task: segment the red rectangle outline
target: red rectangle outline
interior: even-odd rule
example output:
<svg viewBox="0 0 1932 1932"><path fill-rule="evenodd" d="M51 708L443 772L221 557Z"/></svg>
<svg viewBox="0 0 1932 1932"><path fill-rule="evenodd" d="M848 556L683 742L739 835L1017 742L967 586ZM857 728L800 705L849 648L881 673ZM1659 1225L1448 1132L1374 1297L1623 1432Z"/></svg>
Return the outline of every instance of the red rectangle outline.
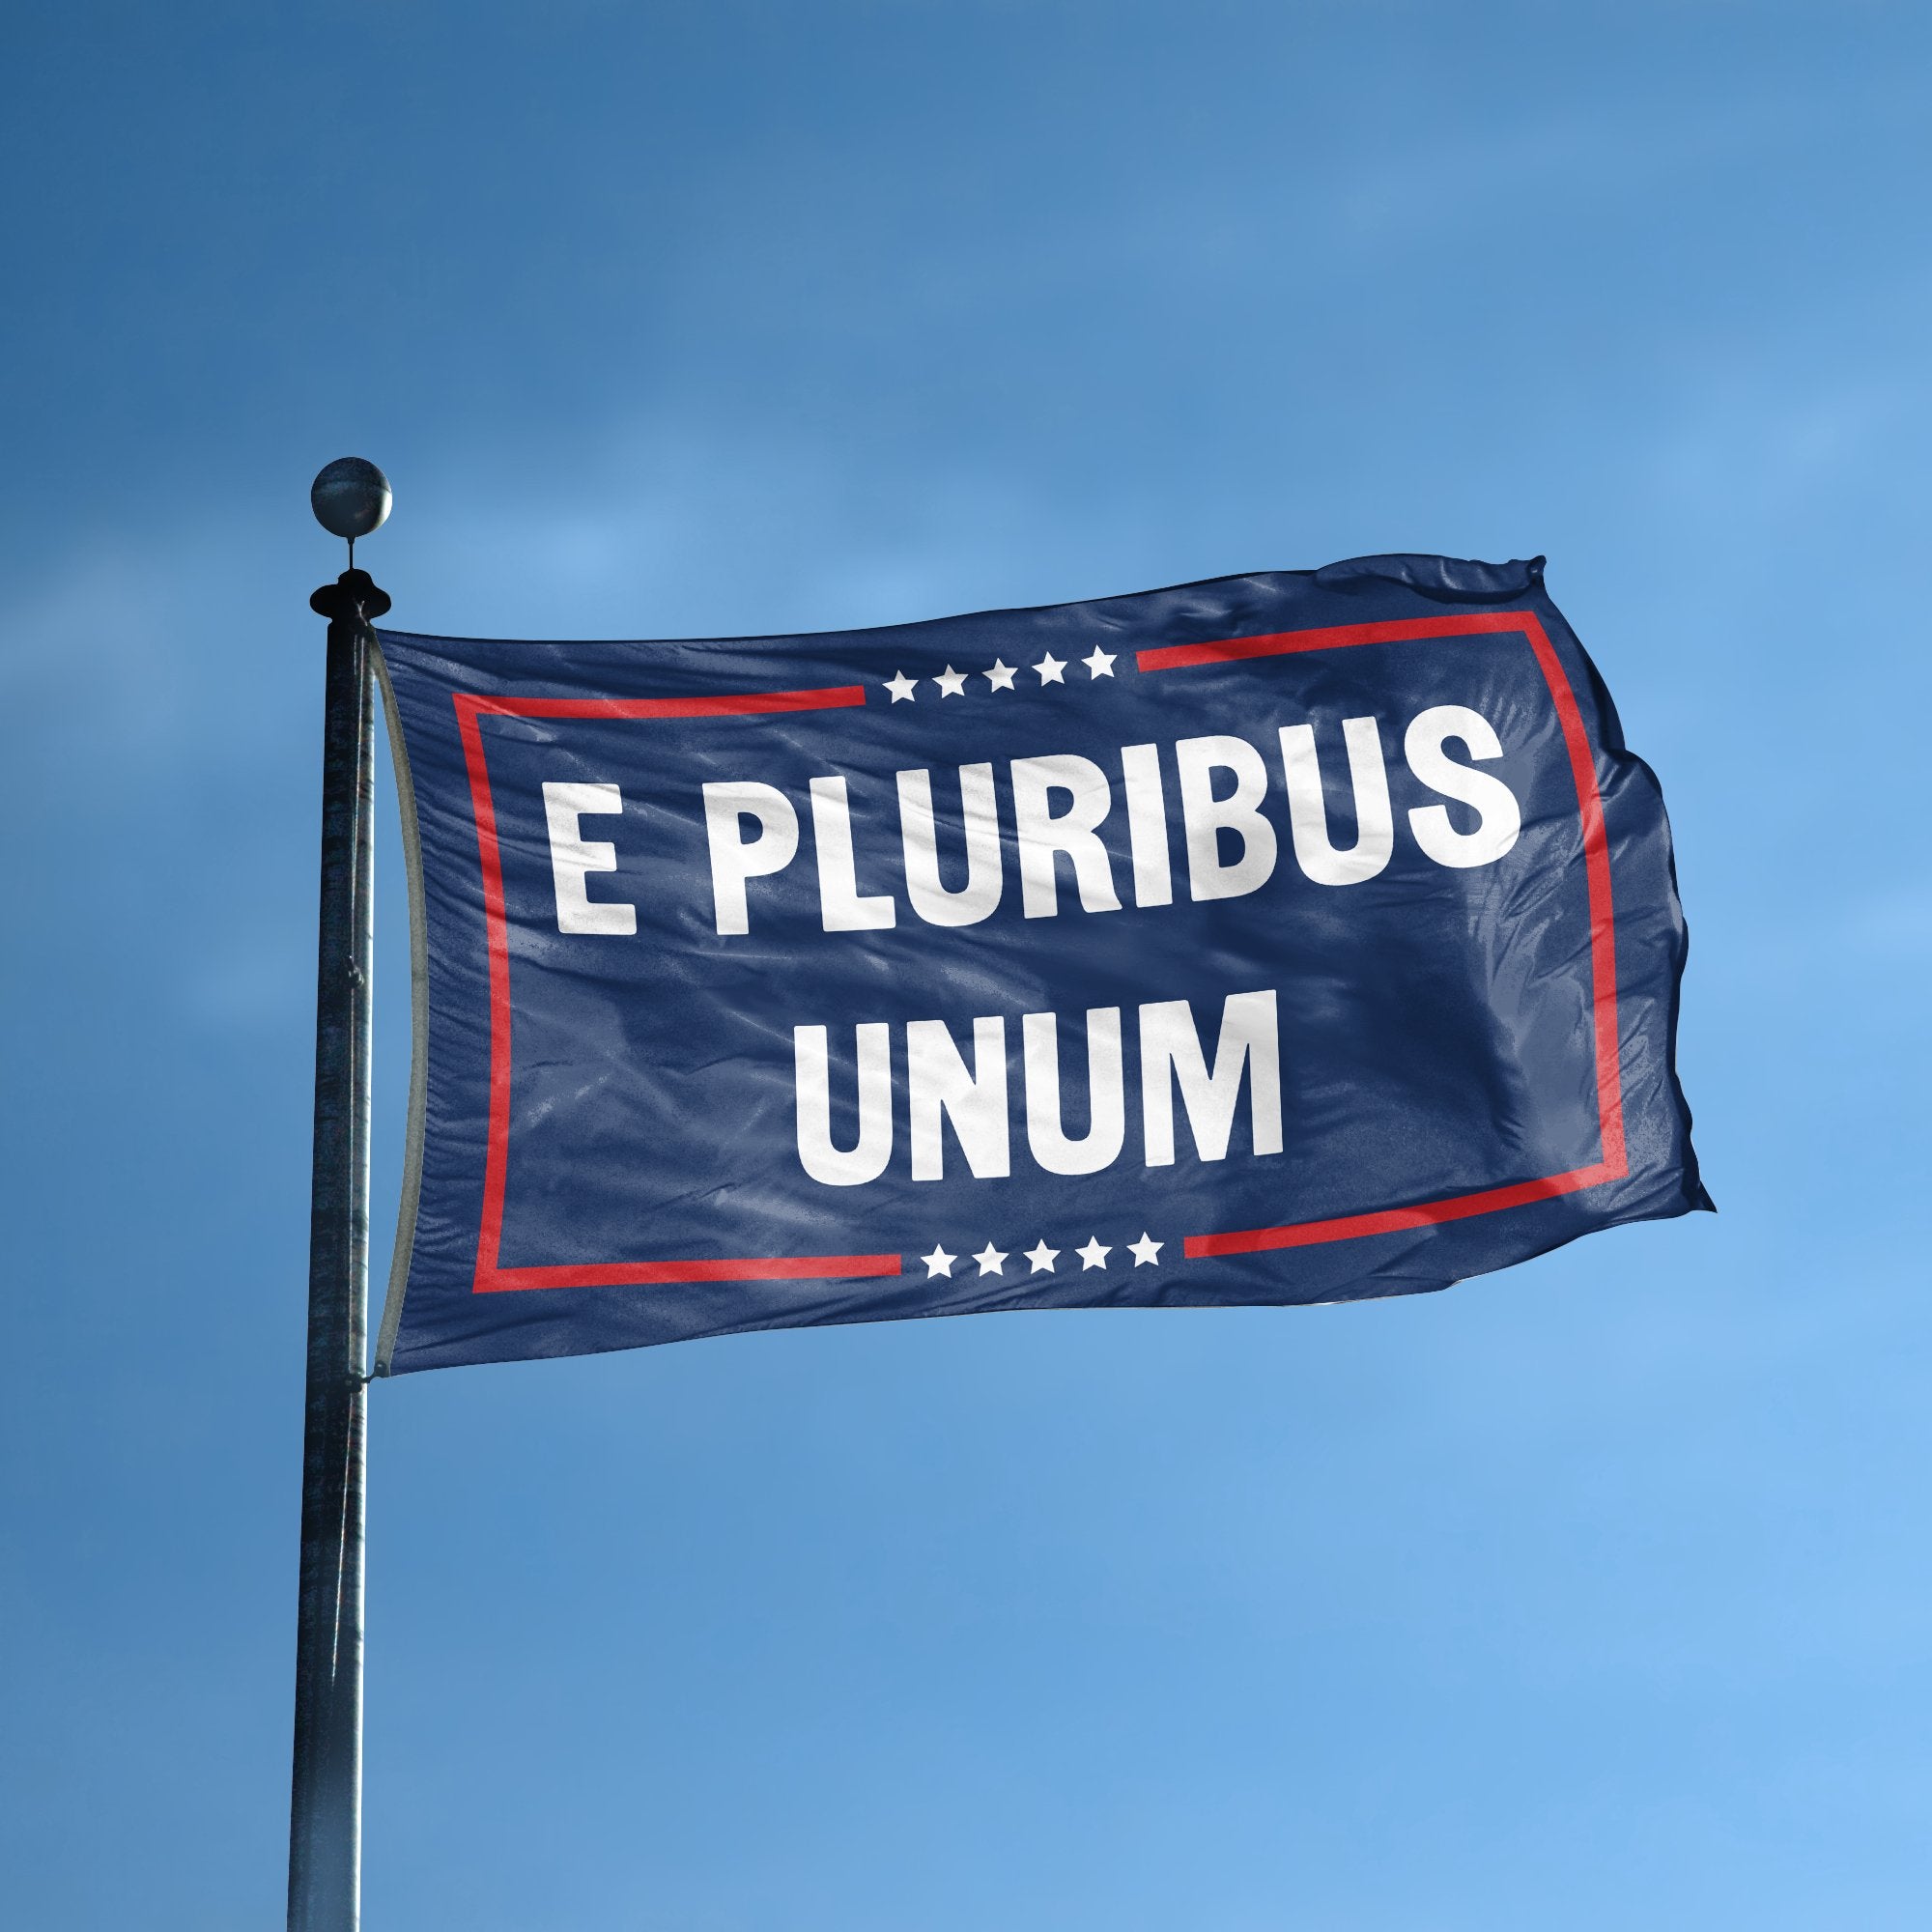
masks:
<svg viewBox="0 0 1932 1932"><path fill-rule="evenodd" d="M487 715L550 718L659 719L761 715L864 706L867 697L861 685L811 690L645 699L502 697L466 693L453 694L475 816L482 874L490 985L491 1073L483 1208L472 1293L699 1282L897 1276L902 1266L899 1254L669 1260L634 1263L502 1267L499 1259L506 1184L511 1076L511 1011L507 923L499 848L479 717Z"/></svg>
<svg viewBox="0 0 1932 1932"><path fill-rule="evenodd" d="M1618 1049L1614 920L1607 843L1591 746L1570 683L1537 615L1507 611L1339 626L1141 650L1134 659L1142 673L1366 644L1514 631L1526 637L1555 705L1578 797L1590 921L1594 1041L1603 1158L1592 1164L1531 1180L1389 1209L1283 1226L1185 1236L1182 1252L1189 1260L1265 1251L1392 1233L1479 1215L1600 1185L1628 1174ZM498 1264L507 1170L511 1024L507 923L493 801L478 719L485 715L570 718L691 718L860 707L867 701L863 686L655 699L522 698L453 693L477 828L484 897L491 993L491 1080L483 1209L473 1293L698 1282L898 1276L898 1254L689 1260L504 1268Z"/></svg>
<svg viewBox="0 0 1932 1932"><path fill-rule="evenodd" d="M1323 628L1143 650L1136 653L1136 668L1145 673L1324 649L1474 634L1521 633L1531 647L1555 705L1578 797L1589 911L1593 1019L1602 1156L1598 1162L1537 1179L1379 1211L1283 1226L1186 1236L1182 1253L1190 1259L1251 1253L1361 1237L1448 1222L1575 1192L1626 1177L1628 1170L1618 1047L1614 919L1607 842L1592 751L1573 690L1540 619L1530 611L1479 612Z"/></svg>

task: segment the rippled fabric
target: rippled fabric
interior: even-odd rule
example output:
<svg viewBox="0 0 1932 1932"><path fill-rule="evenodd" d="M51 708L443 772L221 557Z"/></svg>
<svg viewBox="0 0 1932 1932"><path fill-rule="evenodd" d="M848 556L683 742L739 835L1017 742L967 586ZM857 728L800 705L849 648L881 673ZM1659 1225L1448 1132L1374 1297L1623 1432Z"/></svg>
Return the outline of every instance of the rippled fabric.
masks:
<svg viewBox="0 0 1932 1932"><path fill-rule="evenodd" d="M1437 1289L1614 1224L1705 1208L1672 1052L1685 937L1659 784L1627 749L1604 686L1530 564L1389 555L1066 605L853 633L660 642L505 642L382 633L384 677L402 750L418 916L418 1128L381 1356L385 1372L618 1349L749 1329L1030 1308L1317 1303Z"/></svg>

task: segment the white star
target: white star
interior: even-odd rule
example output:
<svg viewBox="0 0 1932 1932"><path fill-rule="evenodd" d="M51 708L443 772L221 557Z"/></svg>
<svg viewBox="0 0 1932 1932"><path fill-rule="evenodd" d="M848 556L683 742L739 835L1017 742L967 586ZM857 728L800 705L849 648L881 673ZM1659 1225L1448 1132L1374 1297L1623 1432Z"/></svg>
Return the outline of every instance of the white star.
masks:
<svg viewBox="0 0 1932 1932"><path fill-rule="evenodd" d="M916 680L907 677L901 672L897 672L893 679L884 681L884 687L892 693L892 702L913 701L915 696Z"/></svg>
<svg viewBox="0 0 1932 1932"><path fill-rule="evenodd" d="M971 1258L979 1264L980 1276L1001 1274L1008 1254L996 1249L989 1240L985 1248Z"/></svg>
<svg viewBox="0 0 1932 1932"><path fill-rule="evenodd" d="M933 679L940 689L942 697L962 695L967 674L956 671L949 663L944 672Z"/></svg>
<svg viewBox="0 0 1932 1932"><path fill-rule="evenodd" d="M1113 666L1116 661L1116 655L1103 652L1096 646L1094 651L1086 658L1081 661L1089 668L1091 677L1096 679L1103 676L1113 677Z"/></svg>
<svg viewBox="0 0 1932 1932"><path fill-rule="evenodd" d="M928 1270L928 1280L938 1276L951 1277L953 1263L957 1258L944 1250L943 1245L936 1244L935 1249L931 1254L920 1258L925 1263Z"/></svg>
<svg viewBox="0 0 1932 1932"><path fill-rule="evenodd" d="M1035 1249L1026 1251L1026 1258L1031 1264L1030 1273L1051 1272L1057 1261L1059 1250L1046 1246L1043 1236Z"/></svg>
<svg viewBox="0 0 1932 1932"><path fill-rule="evenodd" d="M1081 1257L1083 1271L1094 1269L1104 1269L1107 1256L1112 1252L1111 1247L1098 1243L1097 1236L1091 1236L1088 1244L1075 1250Z"/></svg>
<svg viewBox="0 0 1932 1932"><path fill-rule="evenodd" d="M1042 685L1049 683L1064 683L1064 672L1065 661L1055 659L1049 651L1038 663L1033 666Z"/></svg>
<svg viewBox="0 0 1932 1932"><path fill-rule="evenodd" d="M987 678L993 691L1011 690L1017 668L1006 667L1002 659L996 659L995 665L982 674Z"/></svg>
<svg viewBox="0 0 1932 1932"><path fill-rule="evenodd" d="M1135 1258L1135 1265L1158 1265L1157 1255L1166 1243L1152 1239L1145 1231L1141 1239L1128 1245Z"/></svg>

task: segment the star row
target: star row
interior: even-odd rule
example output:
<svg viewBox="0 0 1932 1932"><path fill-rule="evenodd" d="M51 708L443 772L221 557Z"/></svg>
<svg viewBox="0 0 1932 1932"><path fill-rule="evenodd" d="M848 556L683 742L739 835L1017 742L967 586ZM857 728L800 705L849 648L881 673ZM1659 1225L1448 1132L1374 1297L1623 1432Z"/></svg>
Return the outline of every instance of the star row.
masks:
<svg viewBox="0 0 1932 1932"><path fill-rule="evenodd" d="M1070 1250L1081 1258L1082 1271L1106 1269L1115 1246L1101 1243L1093 1236L1086 1245ZM1062 1249L1049 1247L1042 1238L1033 1250L1023 1251L1031 1274L1054 1273ZM1158 1254L1167 1243L1153 1239L1145 1232L1138 1241L1122 1244L1134 1258L1134 1266L1158 1265ZM936 1244L932 1253L918 1258L927 1266L927 1280L943 1276L952 1279L954 1264L962 1259ZM1005 1264L1012 1257L998 1249L989 1241L980 1253L967 1258L978 1264L980 1276L1003 1275Z"/></svg>
<svg viewBox="0 0 1932 1932"><path fill-rule="evenodd" d="M923 680L937 685L941 698L964 695L969 677L985 677L992 692L1016 690L1014 680L1022 668L1007 666L1001 658L983 672L958 671L949 664L943 672L927 680L914 679L899 671L882 684L891 694L891 702L915 701L916 686ZM1056 659L1050 652L1031 667L1041 686L1065 683L1067 661ZM1105 653L1096 646L1087 658L1076 661L1088 668L1090 679L1112 678L1118 654Z"/></svg>

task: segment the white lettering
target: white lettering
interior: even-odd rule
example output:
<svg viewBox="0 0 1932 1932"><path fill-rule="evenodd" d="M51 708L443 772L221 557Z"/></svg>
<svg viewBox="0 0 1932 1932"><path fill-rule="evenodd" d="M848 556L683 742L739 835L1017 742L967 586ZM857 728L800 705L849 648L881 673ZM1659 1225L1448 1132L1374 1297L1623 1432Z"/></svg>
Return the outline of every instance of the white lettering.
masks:
<svg viewBox="0 0 1932 1932"><path fill-rule="evenodd" d="M1136 905L1166 906L1173 900L1169 844L1158 746L1151 744L1122 747L1122 759Z"/></svg>
<svg viewBox="0 0 1932 1932"><path fill-rule="evenodd" d="M1003 892L1003 867L992 765L983 762L958 768L962 823L967 864L966 883L955 891L941 884L930 775L925 769L901 771L896 777L908 897L917 916L930 924L952 927L978 923L995 911Z"/></svg>
<svg viewBox="0 0 1932 1932"><path fill-rule="evenodd" d="M1117 1007L1087 1011L1089 1126L1085 1137L1070 1140L1063 1129L1056 1015L1050 1012L1027 1013L1022 1022L1026 1112L1028 1143L1035 1161L1046 1172L1062 1175L1088 1175L1113 1164L1122 1149L1125 1129L1121 1013Z"/></svg>
<svg viewBox="0 0 1932 1932"><path fill-rule="evenodd" d="M969 1072L946 1024L938 1020L910 1022L906 1028L912 1179L934 1180L944 1178L942 1120L949 1118L974 1178L1004 1177L1009 1173L1007 1071L1004 1018L974 1019L974 1069Z"/></svg>
<svg viewBox="0 0 1932 1932"><path fill-rule="evenodd" d="M1146 1004L1139 1009L1143 1125L1147 1166L1172 1165L1176 1159L1172 1086L1178 1080L1199 1159L1219 1161L1227 1155L1244 1066L1248 1072L1252 1152L1257 1155L1280 1153L1283 1144L1275 991L1269 989L1226 997L1213 1067L1209 1072L1187 1001Z"/></svg>
<svg viewBox="0 0 1932 1932"><path fill-rule="evenodd" d="M893 1135L889 1024L865 1022L855 1027L859 1126L857 1144L849 1151L840 1151L832 1142L827 1027L800 1026L794 1027L796 1137L801 1163L811 1179L833 1186L858 1185L878 1178L891 1158Z"/></svg>
<svg viewBox="0 0 1932 1932"><path fill-rule="evenodd" d="M1273 827L1258 809L1267 789L1267 772L1261 754L1248 741L1230 735L1182 739L1175 745L1192 898L1197 901L1240 896L1254 892L1271 876L1276 862L1277 842ZM1230 865L1221 863L1219 836L1223 829L1234 833L1240 842L1240 856ZM1225 799L1215 797L1213 774L1218 770L1235 774L1235 790Z"/></svg>
<svg viewBox="0 0 1932 1932"><path fill-rule="evenodd" d="M746 883L752 878L779 872L793 861L799 840L796 811L781 792L768 784L747 781L705 783L703 787L716 929L721 935L749 933ZM756 820L760 829L755 839L742 839L740 821L747 816Z"/></svg>
<svg viewBox="0 0 1932 1932"><path fill-rule="evenodd" d="M1356 840L1351 847L1339 851L1330 840L1323 783L1313 725L1282 726L1279 735L1289 804L1292 843L1298 867L1312 882L1330 887L1365 882L1385 868L1393 848L1392 813L1378 724L1372 717L1346 719L1343 725L1356 822Z"/></svg>
<svg viewBox="0 0 1932 1932"><path fill-rule="evenodd" d="M1119 910L1121 904L1114 888L1108 855L1095 828L1107 817L1112 796L1104 772L1091 760L1074 753L1014 759L1011 771L1024 917L1038 918L1057 915L1056 856L1064 852L1071 861L1083 909L1092 912ZM1049 810L1050 795L1057 791L1069 795L1068 810L1057 816Z"/></svg>
<svg viewBox="0 0 1932 1932"><path fill-rule="evenodd" d="M1502 746L1493 728L1482 715L1464 706L1443 705L1423 711L1408 724L1404 752L1413 775L1432 789L1476 810L1480 821L1471 833L1459 832L1442 805L1412 809L1407 816L1413 835L1426 855L1445 867L1466 868L1494 862L1512 850L1520 831L1520 810L1516 797L1501 780L1448 758L1443 748L1447 740L1461 740L1473 758L1486 761L1502 756Z"/></svg>
<svg viewBox="0 0 1932 1932"><path fill-rule="evenodd" d="M587 873L614 871L618 867L612 843L583 840L580 836L579 816L617 814L623 810L620 788L614 783L545 782L542 787L552 865L558 931L567 934L635 935L637 928L636 907L627 903L589 900L583 884Z"/></svg>
<svg viewBox="0 0 1932 1932"><path fill-rule="evenodd" d="M827 932L884 929L895 926L895 909L891 895L859 895L845 778L826 777L810 780L810 787L823 927Z"/></svg>

